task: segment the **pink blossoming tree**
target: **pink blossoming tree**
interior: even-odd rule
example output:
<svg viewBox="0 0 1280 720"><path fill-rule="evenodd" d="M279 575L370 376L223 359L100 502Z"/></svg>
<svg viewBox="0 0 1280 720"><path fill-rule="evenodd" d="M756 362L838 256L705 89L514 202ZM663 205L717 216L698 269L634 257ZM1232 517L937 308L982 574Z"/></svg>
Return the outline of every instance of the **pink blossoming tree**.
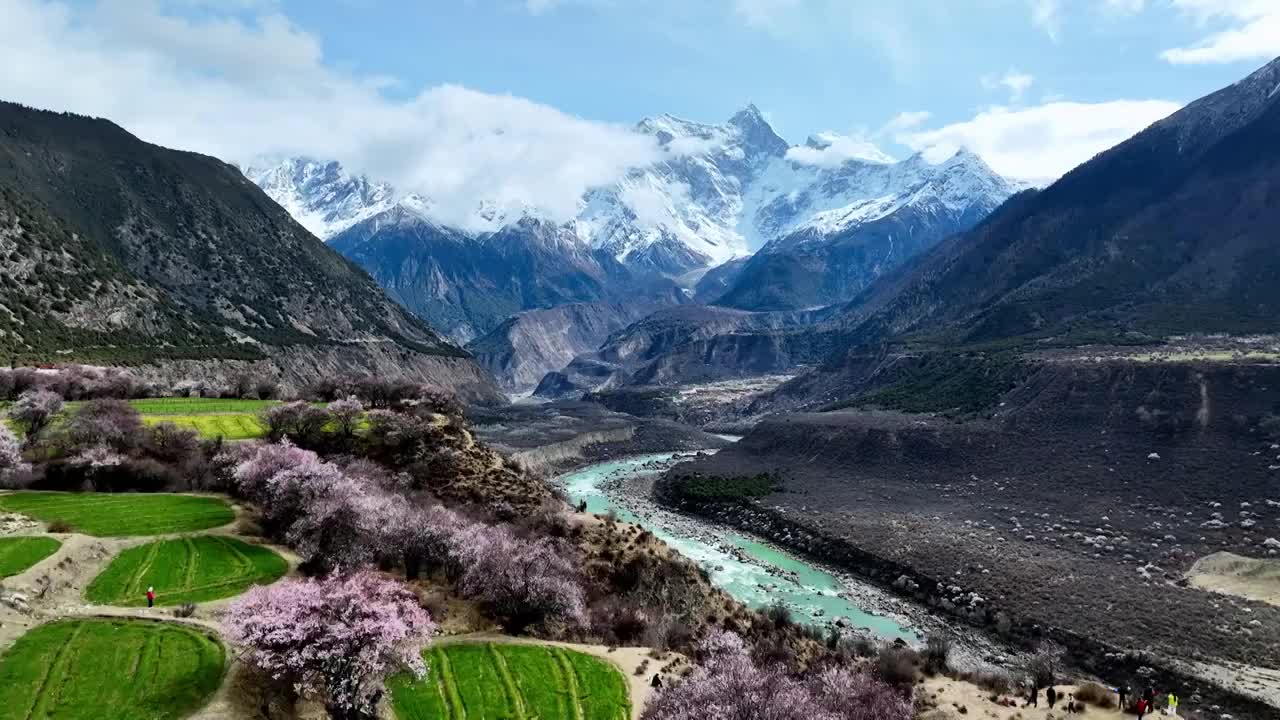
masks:
<svg viewBox="0 0 1280 720"><path fill-rule="evenodd" d="M422 654L436 628L409 588L369 570L348 575L314 580L285 580L270 586L255 588L231 605L224 620L229 639L242 650L244 660L276 681L285 683L300 696L321 696L333 717L343 720L372 716L383 692L385 677L403 670L422 678L426 670Z"/></svg>
<svg viewBox="0 0 1280 720"><path fill-rule="evenodd" d="M17 473L25 471L28 467L22 457L20 444L12 432L4 424L0 422L0 481L7 480Z"/></svg>
<svg viewBox="0 0 1280 720"><path fill-rule="evenodd" d="M716 632L709 636L701 648L706 657L701 667L684 681L662 691L646 706L642 720L909 720L912 716L912 704L888 685L868 675L843 668L829 668L805 678L794 678L777 669L757 667L752 661L741 639L732 633Z"/></svg>
<svg viewBox="0 0 1280 720"><path fill-rule="evenodd" d="M537 623L552 622L579 625L585 623L585 598L572 562L555 544L545 539L519 539L506 527L477 525L456 536L453 552L463 570L458 587L464 596L478 599L507 620L508 630L519 631Z"/></svg>
<svg viewBox="0 0 1280 720"><path fill-rule="evenodd" d="M27 443L33 442L36 438L53 420L63 408L63 398L56 393L45 390L30 390L21 394L9 410L9 416L25 428Z"/></svg>

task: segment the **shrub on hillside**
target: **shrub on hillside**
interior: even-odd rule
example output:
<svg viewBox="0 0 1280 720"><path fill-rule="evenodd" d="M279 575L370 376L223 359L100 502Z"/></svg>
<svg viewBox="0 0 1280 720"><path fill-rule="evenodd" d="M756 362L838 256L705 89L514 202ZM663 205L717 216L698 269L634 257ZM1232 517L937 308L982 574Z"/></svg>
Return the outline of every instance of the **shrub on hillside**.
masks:
<svg viewBox="0 0 1280 720"><path fill-rule="evenodd" d="M1055 684L1062 665L1060 653L1053 648L1043 647L1025 661L1025 670L1027 675L1036 688L1044 688Z"/></svg>
<svg viewBox="0 0 1280 720"><path fill-rule="evenodd" d="M879 678L888 684L901 687L913 685L915 681L918 656L913 650L905 647L886 646L881 648L876 660L876 671Z"/></svg>
<svg viewBox="0 0 1280 720"><path fill-rule="evenodd" d="M926 638L925 650L922 654L925 672L931 674L945 673L950 669L949 660L953 644L950 638L935 633Z"/></svg>
<svg viewBox="0 0 1280 720"><path fill-rule="evenodd" d="M426 673L422 652L434 631L434 624L408 587L369 571L317 580L284 580L270 586L254 588L230 606L224 622L229 639L243 651L243 660L267 676L304 696L320 696L334 718L345 719L372 715L383 693L385 677L404 670L420 678Z"/></svg>
<svg viewBox="0 0 1280 720"><path fill-rule="evenodd" d="M800 677L793 677L775 668L762 668L752 662L741 639L736 634L717 631L708 636L700 648L701 667L682 682L660 691L647 705L642 716L643 720L700 720L707 717L713 708L716 718L768 718L772 720L909 720L912 712L911 704L894 689L870 676L841 668L829 668Z"/></svg>
<svg viewBox="0 0 1280 720"><path fill-rule="evenodd" d="M1115 706L1117 701L1115 696L1110 689L1096 682L1085 682L1078 687L1074 693L1076 700L1104 708L1110 708Z"/></svg>

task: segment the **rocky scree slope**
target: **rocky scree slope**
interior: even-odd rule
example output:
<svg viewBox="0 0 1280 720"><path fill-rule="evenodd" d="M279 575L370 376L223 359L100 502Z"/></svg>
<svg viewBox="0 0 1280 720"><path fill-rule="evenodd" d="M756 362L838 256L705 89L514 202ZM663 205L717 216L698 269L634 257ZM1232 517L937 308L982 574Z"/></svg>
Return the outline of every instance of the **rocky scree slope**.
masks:
<svg viewBox="0 0 1280 720"><path fill-rule="evenodd" d="M525 311L513 316L484 336L468 344L467 349L479 363L497 377L506 392L517 393L532 390L548 372L559 370L571 362L576 355L594 350L609 336L646 315L653 307L639 304L574 303L545 309Z"/></svg>
<svg viewBox="0 0 1280 720"><path fill-rule="evenodd" d="M325 355L324 362L345 364L344 370L369 370L371 354L396 354L409 373L450 385L454 367L466 378L464 394L495 398L493 382L476 373L473 361L387 297L368 275L312 236L235 168L210 157L148 145L108 121L0 103L0 351L19 361L80 360L139 364L187 359L280 362L292 350ZM420 374L412 367L423 360Z"/></svg>

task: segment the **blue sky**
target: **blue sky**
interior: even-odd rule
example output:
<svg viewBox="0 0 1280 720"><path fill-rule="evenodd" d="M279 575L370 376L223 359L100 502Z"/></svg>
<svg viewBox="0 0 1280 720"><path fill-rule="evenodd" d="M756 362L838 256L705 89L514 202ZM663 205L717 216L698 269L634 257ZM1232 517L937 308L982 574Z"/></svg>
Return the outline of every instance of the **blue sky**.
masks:
<svg viewBox="0 0 1280 720"><path fill-rule="evenodd" d="M345 2L285 2L284 9L298 24L319 34L332 61L369 73L400 77L398 91L411 93L423 86L452 82L486 92L515 94L593 119L628 123L661 111L705 121L723 120L749 100L755 102L783 135L794 142L822 129L875 131L901 111L929 111L940 124L967 119L985 105L1009 103L1009 88L993 83L1011 73L1030 76L1033 82L1018 99L1023 104L1036 104L1050 97L1092 102L1129 98L1159 98L1185 102L1231 82L1262 63L1257 57L1228 63L1176 65L1161 58L1163 50L1189 46L1232 23L1230 17L1204 18L1160 0L1145 3L1075 0L1047 4L1017 0L906 0L900 3L844 1L671 2L667 0L524 2L513 0L402 3L385 0L349 0Z"/></svg>
<svg viewBox="0 0 1280 720"><path fill-rule="evenodd" d="M543 208L553 217L571 217L585 189L614 181L630 169L663 160L666 152L631 126L644 116L663 112L718 123L751 100L793 144L820 130L845 135L830 152L864 154L868 143L900 159L915 151L942 156L966 145L1008 176L1046 182L1203 94L1235 81L1280 54L1280 0L487 0L0 0L0 99L106 117L150 141L244 163L288 154L340 160L350 170L431 196L443 220L471 216L478 201Z"/></svg>

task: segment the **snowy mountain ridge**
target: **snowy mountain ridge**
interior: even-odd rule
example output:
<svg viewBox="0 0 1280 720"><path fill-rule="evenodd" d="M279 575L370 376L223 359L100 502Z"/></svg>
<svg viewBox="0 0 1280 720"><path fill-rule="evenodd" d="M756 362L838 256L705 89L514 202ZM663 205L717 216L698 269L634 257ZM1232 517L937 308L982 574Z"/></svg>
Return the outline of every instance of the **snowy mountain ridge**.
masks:
<svg viewBox="0 0 1280 720"><path fill-rule="evenodd" d="M641 120L635 130L653 137L666 152L666 160L630 171L618 182L586 192L576 217L563 226L586 247L607 251L629 268L674 278L687 276L768 247L776 250L786 238L803 236L808 243L913 208L968 217L978 208L988 213L1021 187L993 172L978 156L964 149L936 164L919 154L898 162L871 144L830 133L815 133L802 145L792 146L775 132L758 109L749 104L723 124L705 124L665 114ZM358 223L398 206L430 224L435 216L431 199L348 173L337 163L290 157L274 165L246 167L243 172L316 235L327 240ZM467 230L453 228L459 236L480 237L527 219L547 219L533 207L513 214L481 199Z"/></svg>

